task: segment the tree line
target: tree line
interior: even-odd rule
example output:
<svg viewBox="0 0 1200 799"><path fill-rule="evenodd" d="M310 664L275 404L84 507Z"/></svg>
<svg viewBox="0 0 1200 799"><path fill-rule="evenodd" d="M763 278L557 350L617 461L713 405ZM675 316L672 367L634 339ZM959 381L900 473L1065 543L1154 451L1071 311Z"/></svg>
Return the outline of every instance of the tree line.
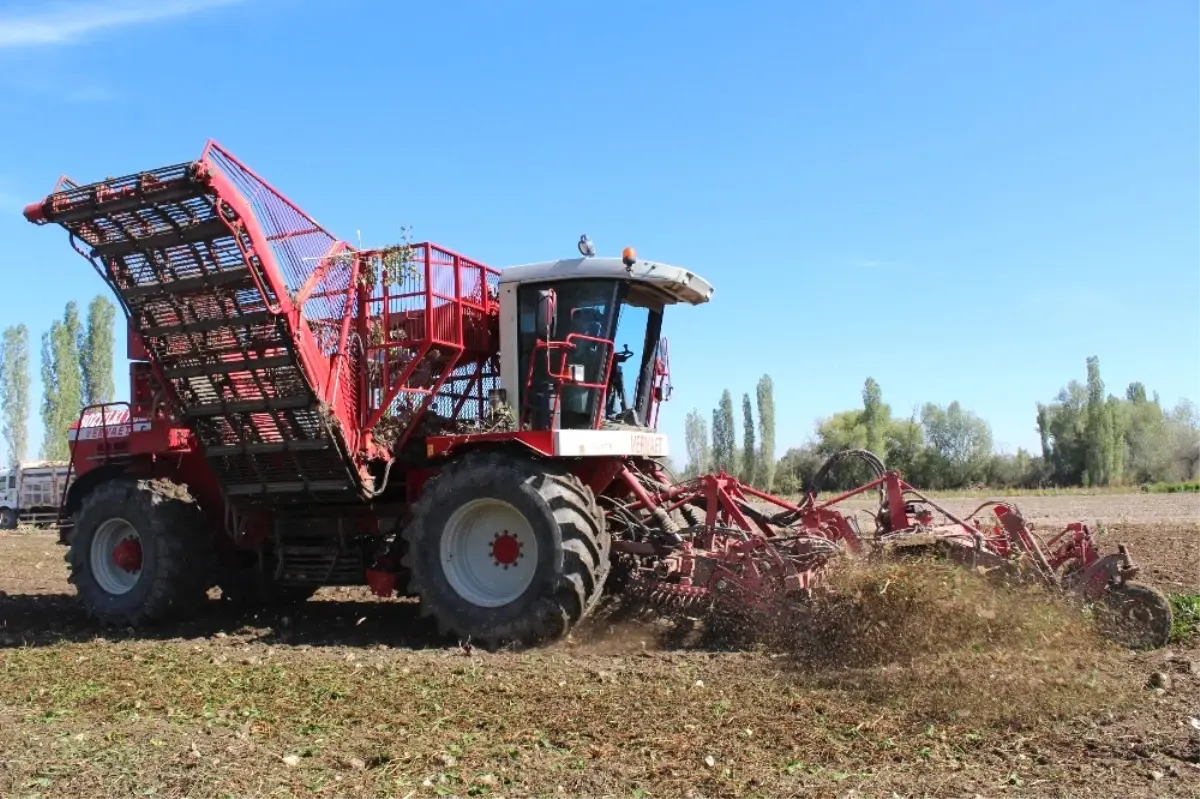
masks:
<svg viewBox="0 0 1200 799"><path fill-rule="evenodd" d="M55 319L41 337L41 372L43 395L40 413L44 432L39 457L46 460L65 460L70 456L67 430L78 418L83 406L111 402L114 395L113 365L115 306L107 297L98 294L88 305L86 324L81 320L77 303L67 302L61 319ZM0 414L3 418L3 435L8 463L14 465L28 457L30 398L29 331L25 324L5 327L0 355Z"/></svg>
<svg viewBox="0 0 1200 799"><path fill-rule="evenodd" d="M774 399L770 376L763 375L757 390L759 414L756 425L749 393L743 395L742 448L738 450L731 393L725 390L712 414L711 439L705 419L695 408L686 416L685 437L688 460L684 477L721 469L760 489L788 494L800 492L827 457L839 450L862 447L882 456L889 468L899 469L912 484L929 489L984 488L1027 488L1136 485L1200 480L1200 416L1194 403L1185 399L1169 410L1138 381L1127 386L1123 398L1106 392L1096 356L1087 358L1085 381L1073 379L1049 402L1036 403L1036 425L1040 435L1041 453L1018 449L1014 455L995 451L990 425L956 401L944 406L928 402L907 417L894 416L877 382L868 376L863 385L861 407L836 413L817 421L813 439L774 458ZM864 465L850 462L834 471L826 487L848 489L869 478Z"/></svg>
<svg viewBox="0 0 1200 799"><path fill-rule="evenodd" d="M817 421L814 439L775 457L775 392L771 377L764 373L751 393L742 393L740 439L732 391L725 389L708 419L693 407L684 421L688 461L683 478L719 469L767 492L798 493L828 456L841 449L865 448L883 456L889 467L899 469L913 484L932 489L979 487L1026 488L1057 486L1116 486L1200 479L1200 413L1186 398L1169 410L1139 382L1130 383L1122 398L1106 392L1097 357L1087 358L1085 381L1073 379L1049 402L1036 404L1036 424L1041 440L1041 454L1020 449L1014 454L996 453L989 424L956 401L944 406L929 402L906 418L894 417L878 383L868 376L863 385L861 408L842 411ZM69 302L41 339L43 459L64 460L70 456L66 431L86 405L113 401L113 358L115 305L101 294L88 305L86 325L81 321L76 302ZM29 330L23 323L5 328L0 356L0 412L8 463L27 458L30 395ZM867 477L859 464L848 464L832 476L831 488L848 488Z"/></svg>
<svg viewBox="0 0 1200 799"><path fill-rule="evenodd" d="M764 374L757 383L755 393L758 413L757 422L754 413L754 404L749 393L744 393L742 399L742 445L738 447L732 395L728 388L724 390L717 408L712 410L711 443L708 424L697 409L690 411L685 420L685 440L688 457L688 463L682 476L686 479L708 471L723 470L747 483L769 490L774 483L777 461L774 456L775 438L774 388L770 376Z"/></svg>

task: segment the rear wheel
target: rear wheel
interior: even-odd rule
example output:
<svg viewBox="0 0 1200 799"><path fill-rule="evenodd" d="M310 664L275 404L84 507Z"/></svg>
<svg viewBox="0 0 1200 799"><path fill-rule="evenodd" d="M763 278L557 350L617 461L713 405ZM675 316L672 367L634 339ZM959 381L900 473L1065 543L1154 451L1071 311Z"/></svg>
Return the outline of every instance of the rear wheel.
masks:
<svg viewBox="0 0 1200 799"><path fill-rule="evenodd" d="M211 541L202 513L185 488L169 481L118 479L99 485L84 500L74 519L74 529L66 558L80 601L89 614L107 623L134 626L184 617L197 611L205 599L213 562Z"/></svg>
<svg viewBox="0 0 1200 799"><path fill-rule="evenodd" d="M410 570L410 592L419 596L423 615L434 617L442 634L453 633L488 646L536 644L563 636L591 612L599 600L609 571L610 539L593 494L575 476L557 466L506 453L470 453L430 480L414 508L413 519L401 535L407 546L403 564Z"/></svg>
<svg viewBox="0 0 1200 799"><path fill-rule="evenodd" d="M1096 618L1099 629L1105 637L1127 647L1141 649L1161 648L1169 642L1173 625L1173 611L1167 598L1160 591L1145 585L1134 583L1127 583L1122 586L1111 587L1098 604Z"/></svg>

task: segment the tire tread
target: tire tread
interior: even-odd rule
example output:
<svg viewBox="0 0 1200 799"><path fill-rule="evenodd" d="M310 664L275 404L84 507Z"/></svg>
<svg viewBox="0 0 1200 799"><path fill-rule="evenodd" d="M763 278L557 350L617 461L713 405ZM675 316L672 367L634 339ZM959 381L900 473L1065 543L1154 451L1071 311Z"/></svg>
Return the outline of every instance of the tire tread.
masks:
<svg viewBox="0 0 1200 799"><path fill-rule="evenodd" d="M412 520L400 534L408 546L403 562L410 574L409 590L420 598L420 615L436 617L441 634L468 635L485 646L534 644L561 636L589 615L601 598L610 567L610 540L599 505L592 491L579 478L559 465L496 451L478 451L464 455L430 478L413 507ZM515 471L518 480L534 490L548 505L561 534L563 559L562 571L556 584L534 602L529 612L512 622L487 628L460 629L448 621L431 601L425 578L412 554L426 518L437 508L457 502L459 497L492 481L498 473L512 475Z"/></svg>
<svg viewBox="0 0 1200 799"><path fill-rule="evenodd" d="M134 627L187 617L198 611L205 600L209 581L215 562L211 539L204 530L204 518L192 496L184 486L165 479L118 478L98 485L83 501L74 518L75 527L71 545L65 555L70 571L69 581L76 586L80 600L90 616L108 624ZM115 514L128 507L138 507L149 515L151 530L139 530L139 536L149 533L155 537L158 562L151 586L141 602L132 608L120 609L103 607L103 591L90 577L90 536L81 536L81 526L88 523L91 514Z"/></svg>

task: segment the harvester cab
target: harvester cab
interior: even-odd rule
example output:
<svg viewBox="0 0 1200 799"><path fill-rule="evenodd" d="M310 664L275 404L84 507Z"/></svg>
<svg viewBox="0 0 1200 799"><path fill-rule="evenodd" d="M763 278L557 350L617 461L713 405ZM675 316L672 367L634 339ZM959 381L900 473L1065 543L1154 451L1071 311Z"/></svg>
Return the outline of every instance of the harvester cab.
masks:
<svg viewBox="0 0 1200 799"><path fill-rule="evenodd" d="M670 396L666 341L661 338L664 310L671 303L700 304L711 300L713 287L693 272L683 268L639 259L631 247L619 258L589 256L523 265L502 270L499 278L501 329L501 383L509 401L516 399L522 428L534 430L655 430L659 404ZM632 405L625 392L625 362L638 355ZM666 455L664 438L654 443L655 455ZM621 351L616 349L618 335L623 336ZM637 351L629 348L630 339L636 341Z"/></svg>

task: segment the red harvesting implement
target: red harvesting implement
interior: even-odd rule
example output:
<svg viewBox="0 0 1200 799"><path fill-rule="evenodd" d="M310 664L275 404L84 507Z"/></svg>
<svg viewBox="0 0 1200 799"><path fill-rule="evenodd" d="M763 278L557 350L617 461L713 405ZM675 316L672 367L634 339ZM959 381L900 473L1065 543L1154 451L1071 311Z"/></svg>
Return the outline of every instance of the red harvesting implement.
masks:
<svg viewBox="0 0 1200 799"><path fill-rule="evenodd" d="M99 619L128 626L195 613L213 585L227 598L248 602L302 601L324 585L369 585L377 594L414 596L443 631L488 644L531 644L561 637L590 613L608 586L691 606L717 604L770 613L806 591L840 555L927 539L972 562L1032 559L1046 582L1079 588L1088 598L1121 598L1148 631L1162 629L1162 598L1125 583L1135 570L1124 554L1099 558L1087 527L1077 526L1043 546L1008 505L991 527L967 518L933 526L925 499L878 463L879 478L856 493L879 487L883 501L873 534L863 536L831 502L817 503L815 490L798 505L766 495L721 473L678 484L660 466L668 441L656 429L659 406L671 394L667 350L661 331L666 306L708 303L714 288L688 269L641 259L629 248L619 258L598 257L586 236L579 241L580 256L498 270L429 242L363 250L338 239L222 148L211 141L197 160L83 186L64 179L52 194L24 210L29 222L59 224L115 293L128 319L130 401L86 408L71 432L74 479L62 501L61 538L82 605Z"/></svg>
<svg viewBox="0 0 1200 799"><path fill-rule="evenodd" d="M959 516L918 491L868 450L848 450L836 453L815 473L802 500L795 504L764 494L726 475L706 475L679 485L658 478L643 478L645 493L624 502L608 497L620 587L667 609L714 609L727 616L774 626L818 583L840 556L889 557L933 556L1009 580L1032 581L1097 607L1099 627L1105 635L1133 647L1160 647L1168 642L1173 622L1172 606L1158 590L1130 581L1139 571L1122 544L1114 554L1101 555L1093 532L1085 525L1075 521L1044 542L1011 502L984 501L969 515ZM834 467L847 460L865 461L875 477L851 490L819 502L818 496ZM850 500L874 494L879 497L866 528L857 521L865 514L845 511ZM655 516L664 512L677 521L664 542L664 525Z"/></svg>

